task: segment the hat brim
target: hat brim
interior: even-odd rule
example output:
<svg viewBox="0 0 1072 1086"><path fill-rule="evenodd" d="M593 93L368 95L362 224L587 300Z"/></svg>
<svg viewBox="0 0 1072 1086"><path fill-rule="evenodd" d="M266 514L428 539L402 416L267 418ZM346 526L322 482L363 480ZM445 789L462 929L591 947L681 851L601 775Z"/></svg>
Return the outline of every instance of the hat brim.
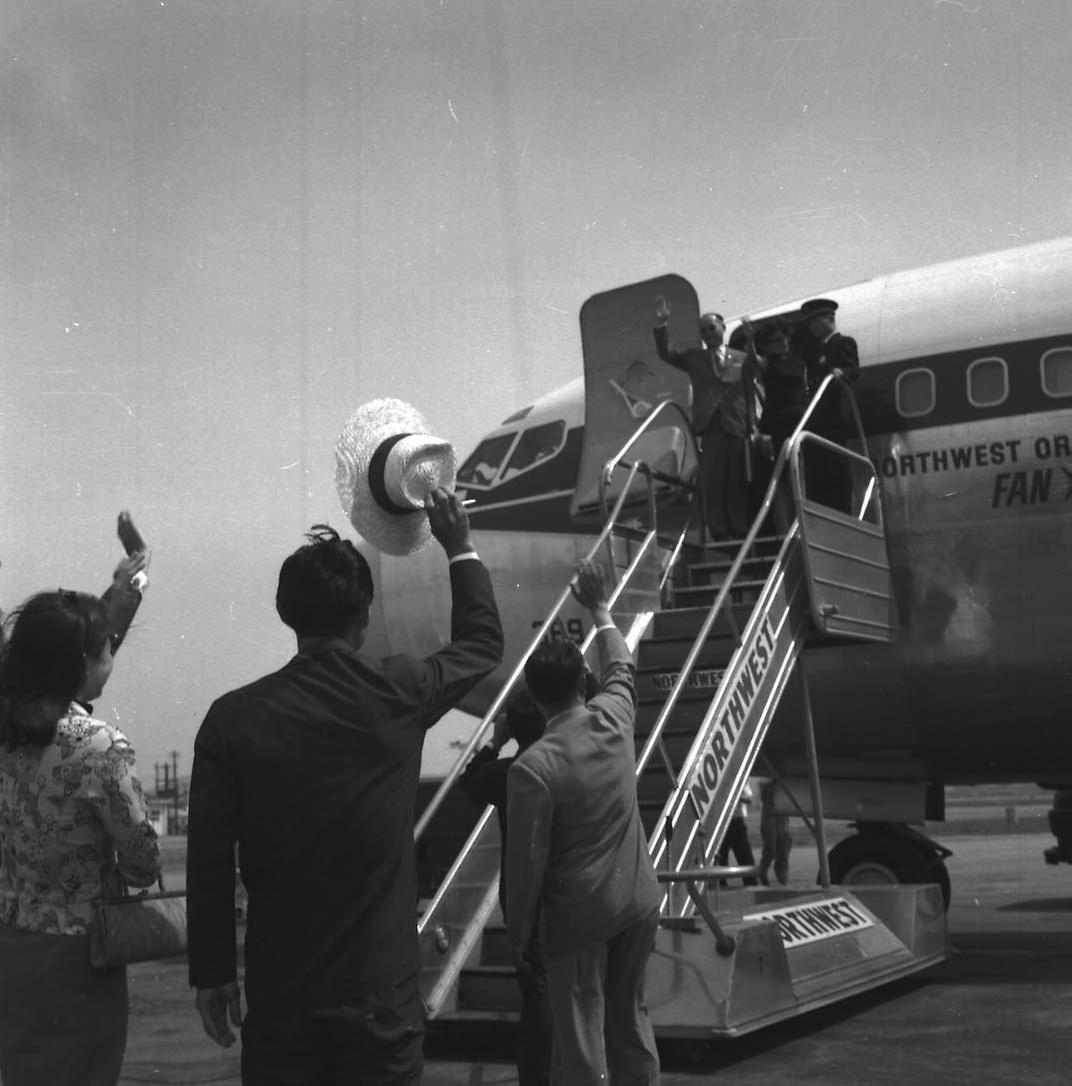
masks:
<svg viewBox="0 0 1072 1086"><path fill-rule="evenodd" d="M406 556L418 552L428 545L432 537L427 514L423 508L402 512L385 509L370 485L369 470L373 457L384 442L401 435L428 434L428 423L417 409L398 399L384 398L372 401L360 407L347 419L336 445L336 487L342 506L355 530L367 542L381 552L395 556ZM421 476L421 484L429 490L438 485L453 490L456 459L451 448L445 456L439 443L440 454Z"/></svg>

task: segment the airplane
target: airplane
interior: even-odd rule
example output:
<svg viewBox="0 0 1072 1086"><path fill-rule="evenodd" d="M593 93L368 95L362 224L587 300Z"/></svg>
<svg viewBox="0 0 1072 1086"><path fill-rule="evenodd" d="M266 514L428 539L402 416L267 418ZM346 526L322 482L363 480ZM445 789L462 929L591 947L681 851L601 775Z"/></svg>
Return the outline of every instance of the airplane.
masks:
<svg viewBox="0 0 1072 1086"><path fill-rule="evenodd" d="M826 818L849 821L857 831L830 851L830 872L834 883L938 882L949 899L948 851L919 831L922 822L944 819L944 788L953 785L1032 781L1066 792L1072 788L1072 749L1065 714L1072 701L1072 579L1067 575L1072 517L1072 237L877 277L848 287L813 292L838 301L838 329L857 340L862 371L854 391L881 493L900 632L892 644L846 643L805 656ZM656 293L675 295L671 330L678 341L695 336L697 313L684 280L669 275L625 288L615 306L581 317L585 375L514 412L480 441L458 470L457 489L467 500L475 544L493 579L506 633L505 664L462 708L483 714L604 524L598 494L601 468L654 406L669 398L688 411L688 380L657 359L651 335ZM365 548L379 589L372 631L392 652L428 653L448 624L443 557L432 551L398 560ZM644 434L642 456L658 471L657 502L669 524L686 503L678 480L692 472L685 414ZM799 696L788 690L764 742L763 755L792 790L807 795L806 758L796 718ZM1072 811L1065 802L1050 813L1058 843L1046 859L1072 861ZM800 299L750 312L755 325L778 316L800 324ZM586 630L581 610L565 609L553 632L580 641Z"/></svg>

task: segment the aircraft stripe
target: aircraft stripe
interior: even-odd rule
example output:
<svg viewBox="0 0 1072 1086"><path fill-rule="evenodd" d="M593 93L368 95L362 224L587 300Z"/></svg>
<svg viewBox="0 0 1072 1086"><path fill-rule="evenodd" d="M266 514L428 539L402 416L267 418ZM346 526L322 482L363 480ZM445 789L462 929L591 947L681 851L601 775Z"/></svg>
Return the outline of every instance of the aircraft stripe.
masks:
<svg viewBox="0 0 1072 1086"><path fill-rule="evenodd" d="M871 366L863 364L855 392L867 436L872 437L998 418L1015 417L1040 412L1072 409L1072 394L1059 397L1050 396L1043 390L1041 359L1046 352L1059 347L1072 349L1071 334L1026 341L1012 341ZM1002 402L988 407L973 406L968 398L967 368L976 360L1000 357L1006 362L1008 377L1008 394ZM934 374L935 406L927 415L906 418L897 411L895 401L897 380L904 372L927 368Z"/></svg>
<svg viewBox="0 0 1072 1086"><path fill-rule="evenodd" d="M477 505L471 512L478 511L483 513L513 508L538 502L545 502L563 498L571 498L573 493L572 489L551 491L544 491L524 497L501 502L497 502Z"/></svg>
<svg viewBox="0 0 1072 1086"><path fill-rule="evenodd" d="M875 365L864 363L855 390L867 437L877 439L912 431L940 428L998 418L1013 418L1043 412L1072 410L1072 394L1055 398L1043 390L1041 359L1046 352L1058 348L1072 349L1072 334L982 346ZM564 449L545 464L489 490L469 490L467 496L476 500L469 512L474 529L558 532L577 530L569 516L569 502L579 474L584 426L569 429ZM975 407L968 399L967 369L975 360L999 357L1007 364L1008 394L1001 403L987 407ZM906 371L928 368L934 374L935 406L927 415L906 418L897 411L895 401L897 379Z"/></svg>

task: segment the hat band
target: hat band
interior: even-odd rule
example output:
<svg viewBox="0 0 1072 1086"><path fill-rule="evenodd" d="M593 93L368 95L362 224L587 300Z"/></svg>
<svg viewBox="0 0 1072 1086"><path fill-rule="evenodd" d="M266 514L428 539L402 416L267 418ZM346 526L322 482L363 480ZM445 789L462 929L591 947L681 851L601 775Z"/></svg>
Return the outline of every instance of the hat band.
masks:
<svg viewBox="0 0 1072 1086"><path fill-rule="evenodd" d="M388 457L392 449L402 440L413 435L408 433L402 433L390 436L379 445L370 460L368 471L368 480L371 494L379 506L386 512L396 515L412 514L421 511L410 507L401 506L392 500L386 487L385 478L385 470Z"/></svg>

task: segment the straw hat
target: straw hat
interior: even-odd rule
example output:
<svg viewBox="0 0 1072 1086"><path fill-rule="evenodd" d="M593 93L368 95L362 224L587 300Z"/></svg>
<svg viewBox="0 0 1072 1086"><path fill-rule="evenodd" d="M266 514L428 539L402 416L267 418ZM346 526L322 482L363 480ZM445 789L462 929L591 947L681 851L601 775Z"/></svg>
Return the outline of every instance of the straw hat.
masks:
<svg viewBox="0 0 1072 1086"><path fill-rule="evenodd" d="M370 544L385 554L403 556L416 553L431 541L431 532L424 506L425 497L436 487L455 488L456 455L450 442L428 435L428 423L415 408L397 399L385 398L369 402L358 409L347 419L336 445L336 487L343 507L356 531Z"/></svg>

